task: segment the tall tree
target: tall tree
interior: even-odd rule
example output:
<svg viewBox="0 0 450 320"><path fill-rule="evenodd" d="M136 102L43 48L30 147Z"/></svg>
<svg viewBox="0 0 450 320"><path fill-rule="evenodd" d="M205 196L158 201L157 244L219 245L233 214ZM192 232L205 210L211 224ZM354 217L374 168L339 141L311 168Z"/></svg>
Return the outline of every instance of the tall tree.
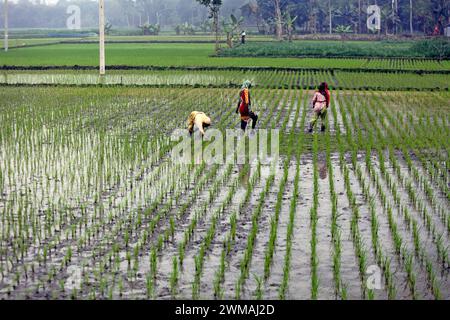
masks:
<svg viewBox="0 0 450 320"><path fill-rule="evenodd" d="M210 18L214 19L213 20L213 28L215 35L215 50L217 54L219 50L219 14L220 8L222 4L222 0L195 0L198 2L202 5L208 8L210 14Z"/></svg>
<svg viewBox="0 0 450 320"><path fill-rule="evenodd" d="M329 14L329 33L332 34L333 27L332 20L332 13L331 0L329 0L328 4Z"/></svg>
<svg viewBox="0 0 450 320"><path fill-rule="evenodd" d="M274 16L275 18L276 32L276 36L278 40L282 40L283 33L282 22L282 17L281 13L280 0L274 0L274 6L275 12Z"/></svg>

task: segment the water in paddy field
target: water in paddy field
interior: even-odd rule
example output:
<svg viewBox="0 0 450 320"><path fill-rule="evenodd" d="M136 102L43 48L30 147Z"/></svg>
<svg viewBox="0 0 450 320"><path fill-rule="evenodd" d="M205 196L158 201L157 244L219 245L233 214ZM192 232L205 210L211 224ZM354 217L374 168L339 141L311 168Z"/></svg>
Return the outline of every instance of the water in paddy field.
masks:
<svg viewBox="0 0 450 320"><path fill-rule="evenodd" d="M234 165L231 173L204 214L199 217L192 237L186 247L182 266L179 270L177 289L175 297L192 299L192 284L194 280L196 257L213 222L212 215L224 200L233 183L237 184L232 201L217 219L215 235L205 254L204 263L200 284L199 298L214 299L214 278L220 267L221 254L230 229L229 217L235 210L238 223L235 238L227 255L222 286L225 298L234 298L236 286L240 273L240 265L246 248L251 226L252 216L268 177L263 169L260 178L256 181L247 205L240 207L245 189L253 174L251 169L247 176L239 177L240 167ZM106 267L102 276L96 275L101 257L113 243L104 243L99 247L99 240L95 240L78 254L75 247L71 264L58 273L58 278L39 292L31 291L40 277L53 268L58 269L67 251L62 246L39 267L36 263L34 273L10 290L15 281L12 271L2 276L2 297L7 298L29 297L38 298L48 298L54 295L60 298L69 297L75 272L73 266L84 265L81 273L89 283L107 282L107 286L120 281L122 288L114 287L111 294L117 298L143 299L147 297L145 275L149 273L150 249L155 246L159 235L168 229L168 218L163 218L149 242L140 249L136 274L132 273L134 257L127 263L127 254L138 242L139 233L145 230L148 221L144 221L138 234L133 235L127 250L123 243L123 236L118 236L115 241L120 247L117 258L120 263L117 271L113 272ZM300 160L300 175L292 241L290 272L286 299L309 299L311 295L311 239L310 212L313 196L313 162L310 155L303 155ZM347 197L343 173L336 153L332 157L334 186L337 197L338 224L341 236L340 275L349 299L362 299L364 287L359 269L351 234L352 210ZM324 154L319 154L318 162L319 178L317 241L316 253L318 262L319 299L338 299L333 276L333 243L331 237L331 213L329 177ZM273 218L283 171L283 159L279 159L279 167L272 185L265 198L258 221L258 225L248 277L241 289L241 298L255 299L258 284L257 280L264 275L264 263L270 232L270 222ZM174 294L169 290L173 257L178 255L178 245L183 239L184 232L195 217L194 209L207 201L209 190L203 189L197 196L184 216L176 220L175 232L163 245L164 249L157 256L158 271L154 279L153 298L170 299ZM283 192L273 259L269 275L261 287L263 299L278 299L280 287L283 277L287 230L289 222L289 206L294 186L294 174L289 174ZM389 257L397 298L408 299L412 297L404 262L396 253L386 211L383 207L379 198L375 197L375 206L379 224L380 249ZM425 227L425 222L408 199L407 191L399 189L402 204L410 209L411 217L417 221L425 255L428 257L436 276L443 298L450 298L448 266L439 262L435 240ZM352 171L350 175L350 187L354 192L360 215L358 223L362 241L367 252L367 265L377 265L372 245L371 219L368 204L361 190L361 183ZM416 289L421 298L432 299L426 272L419 259L414 258L413 269L416 275ZM404 240L404 249L414 254L413 237L409 228L395 206L394 219ZM357 159L364 173L365 183L373 184L365 169L364 155L360 154ZM433 214L432 222L438 232L445 228L444 221ZM375 291L375 299L387 299L386 288ZM373 157L373 175L380 175L377 158ZM57 282L70 280L64 291L57 287ZM38 252L36 247L23 262L32 263L34 259L32 252ZM80 297L88 298L89 292L86 288L78 293ZM289 172L295 172L296 163L293 159L289 164ZM167 217L176 216L177 207L172 207ZM402 162L402 173L408 178L408 171ZM188 192L181 196L180 203L189 198ZM388 193L389 188L384 182L381 187ZM15 270L14 265L10 264L4 268ZM444 232L444 241L448 244L448 237ZM439 203L445 203L445 199L441 198ZM217 174L223 174L224 167ZM350 167L349 161L343 165Z"/></svg>
<svg viewBox="0 0 450 320"><path fill-rule="evenodd" d="M325 143L326 133L304 134L310 115L308 103L309 93L287 90L278 96L275 91L264 91L260 96L260 128L283 128L294 140L293 156L289 159L284 149L274 169L263 165L179 165L170 161L168 127L185 127L186 115L195 107L208 103L217 106L210 113L216 127L239 127L239 119L230 106L236 92L230 89L211 96L201 96L199 90L170 90L170 98L149 99L146 91L138 91L145 98L129 101L134 89L121 96L115 91L109 91L115 103L103 102L96 96L92 105L66 110L62 103L52 113L52 125L37 117L32 122L1 129L4 148L0 149L0 211L6 213L1 221L0 298L160 299L184 298L297 299L347 299L367 299L371 270L378 272L379 284L372 292L374 299L450 299L448 247L449 237L448 169L446 152L434 149L390 149L387 142L367 157L360 144L354 158L346 144L340 155L337 135L346 143L367 142L370 134L384 141L403 130L408 133L422 129L420 122L426 120L420 110L398 96L371 96L375 102L361 108L360 93L337 93L329 118L330 160L328 164ZM430 132L444 136L446 121L433 119ZM397 114L389 109L376 109L383 103L409 113ZM316 137L319 144L316 162L311 145ZM408 122L410 126L394 127L393 120ZM13 113L1 113L2 121ZM383 111L394 118L382 117Z"/></svg>

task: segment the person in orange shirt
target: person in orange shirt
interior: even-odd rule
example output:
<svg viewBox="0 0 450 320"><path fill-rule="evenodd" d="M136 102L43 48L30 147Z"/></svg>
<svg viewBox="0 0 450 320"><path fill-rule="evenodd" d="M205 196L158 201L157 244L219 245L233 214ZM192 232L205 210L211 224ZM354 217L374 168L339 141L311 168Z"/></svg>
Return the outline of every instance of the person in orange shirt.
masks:
<svg viewBox="0 0 450 320"><path fill-rule="evenodd" d="M251 111L251 99L249 90L252 85L250 81L246 80L243 84L242 88L239 95L239 101L236 109L236 113L240 113L241 121L241 129L245 132L249 119L252 119L252 129L255 129L257 121L258 121L258 117L255 113Z"/></svg>
<svg viewBox="0 0 450 320"><path fill-rule="evenodd" d="M211 124L211 120L205 113L196 111L194 111L189 115L187 123L189 134L192 135L194 128L195 124L198 128L201 134L204 135L205 133L204 129L210 126Z"/></svg>

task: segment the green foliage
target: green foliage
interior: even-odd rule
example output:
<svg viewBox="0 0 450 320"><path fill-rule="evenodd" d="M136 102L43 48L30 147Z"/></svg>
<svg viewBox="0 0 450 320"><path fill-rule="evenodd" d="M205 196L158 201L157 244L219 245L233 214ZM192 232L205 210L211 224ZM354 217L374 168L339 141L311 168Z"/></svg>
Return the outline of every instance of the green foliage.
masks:
<svg viewBox="0 0 450 320"><path fill-rule="evenodd" d="M160 25L158 24L154 24L146 23L141 25L138 27L142 30L142 34L145 35L158 35L160 31Z"/></svg>
<svg viewBox="0 0 450 320"><path fill-rule="evenodd" d="M415 43L414 44L411 49L415 52L424 57L431 57L441 59L441 60L445 58L448 59L450 58L450 40L445 38L436 38L429 40L422 40Z"/></svg>
<svg viewBox="0 0 450 320"><path fill-rule="evenodd" d="M223 49L219 55L229 57L323 57L372 57L370 58L380 57L387 58L391 57L411 58L415 57L422 58L450 58L449 40L440 39L438 40L414 41L343 41L301 41L278 43L249 43L248 45L236 47L232 49ZM346 33L350 30L346 27L341 27L339 32Z"/></svg>

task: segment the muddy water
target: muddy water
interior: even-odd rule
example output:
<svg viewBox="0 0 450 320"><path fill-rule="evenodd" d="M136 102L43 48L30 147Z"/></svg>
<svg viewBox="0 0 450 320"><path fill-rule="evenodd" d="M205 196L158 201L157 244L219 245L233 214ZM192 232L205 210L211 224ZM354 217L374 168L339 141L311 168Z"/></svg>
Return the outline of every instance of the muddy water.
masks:
<svg viewBox="0 0 450 320"><path fill-rule="evenodd" d="M271 221L274 217L276 203L283 170L282 163L280 160L278 167L279 174L275 177L274 183L266 199L258 224L259 226L253 251L253 257L250 266L249 277L242 289L241 299L251 299L255 298L255 292L257 288L257 283L255 276L262 279L264 275L264 263L266 250L269 239L271 226L270 225ZM282 214L280 211L280 221Z"/></svg>
<svg viewBox="0 0 450 320"><path fill-rule="evenodd" d="M311 234L309 212L311 205L313 191L312 186L312 168L310 159L302 157L300 161L300 165L299 194L297 200L297 204L296 215L294 221L294 229L292 241L291 266L289 285L286 296L287 299L310 299L311 295L311 268L310 266L311 252L310 244ZM286 215L289 215L289 205L291 194L285 199ZM282 274L280 272L273 275L279 277L278 283L281 283ZM293 190L293 185L291 182L289 190ZM294 176L295 172L293 168L291 171ZM282 260L275 257L274 261Z"/></svg>
<svg viewBox="0 0 450 320"><path fill-rule="evenodd" d="M367 175L365 183L370 187L370 194L375 195L374 199L374 203L377 220L379 225L378 230L378 234L381 250L384 255L385 256L390 258L390 268L393 275L393 280L396 290L396 299L411 299L411 291L407 284L407 274L400 260L397 255L393 241L393 238L390 232L388 219L385 210L382 205L380 198L376 196L377 192L376 187L371 179L370 181L366 170L365 163L360 163L362 169ZM374 167L379 167L376 157L372 157L372 163L374 163ZM401 219L396 219L396 220L401 226Z"/></svg>
<svg viewBox="0 0 450 320"><path fill-rule="evenodd" d="M403 248L410 254L414 254L414 246L413 242L412 231L407 224L406 224L398 207L394 205L394 200L390 191L384 180L382 179L382 175L377 161L374 157L372 160L374 164L375 173L379 176L382 187L386 195L388 200L391 204L394 218L396 222L398 231L403 240ZM427 280L425 268L420 263L416 256L413 262L413 271L416 276L416 291L418 292L419 298L428 299L433 299L432 292L431 294ZM414 208L412 208L410 203L407 199L405 192L398 188L403 204L408 206L409 209L412 216L419 222L419 220L414 215ZM422 240L427 239L428 237L424 229L420 227L419 233ZM434 250L428 245L424 245L427 254L429 254ZM392 173L392 166L386 163L386 169ZM399 260L400 264L404 268L404 260ZM404 284L410 289L411 289L408 283ZM412 294L411 296L408 298L412 298ZM398 259L400 258L396 255ZM393 175L391 175L392 179Z"/></svg>
<svg viewBox="0 0 450 320"><path fill-rule="evenodd" d="M310 210L313 199L313 163L310 155L304 155L300 161L300 172L299 191L292 244L290 277L285 299L311 299L310 243L311 239ZM47 299L52 297L69 298L69 290L63 292L58 286L58 280L66 280L70 275L71 265L79 265L85 261L87 278L91 284L86 286L86 290L78 294L83 298L88 298L91 290L98 288L99 277L95 275L98 270L101 257L113 243L100 241L102 235L113 229L112 225L100 231L97 240L80 255L76 253L76 245L72 245L74 256L71 263L59 273L57 279L37 293L33 291L38 282L38 277L22 281L13 298ZM332 154L334 184L337 197L338 223L341 234L341 277L349 299L362 299L362 282L350 229L352 214L347 197L337 154ZM319 154L319 200L317 234L318 275L319 281L319 299L336 299L332 268L333 245L331 241L331 211L329 183L323 154ZM379 226L378 234L384 255L390 259L397 299L412 299L404 263L395 251L386 211L365 168L364 153L357 156L365 179L374 197ZM253 273L262 277L264 269L264 257L270 231L270 220L273 216L280 182L283 173L280 160L279 169L272 187L265 201L260 220L248 278L242 290L241 298L251 299L255 297L256 282ZM227 258L228 263L222 287L225 293L224 298L235 298L235 283L240 275L240 264L250 231L252 214L268 176L263 170L261 180L254 188L249 205L239 214L236 242ZM263 284L263 298L277 300L283 275L283 269L286 252L286 236L295 172L295 159L289 165L289 174L283 197L273 262L269 278ZM192 298L192 285L195 269L194 259L211 224L211 215L223 200L233 181L239 174L238 168L234 168L228 182L223 186L208 212L199 221L193 238L186 249L186 253L179 280L177 298ZM219 218L215 236L210 249L206 254L200 289L200 298L214 299L213 278L219 267L222 244L230 228L229 219L232 212L237 209L245 192L245 178L235 193L232 203ZM124 249L120 253L120 270L117 274L107 269L104 274L109 284L114 283L113 298L146 299L145 276L149 270L149 256L152 246L156 241L155 235L148 245L143 249L136 278L130 277ZM411 203L406 191L396 177L391 166L386 162L386 168L397 185L402 205L408 207L412 217L417 220L424 250L432 263L443 298L450 299L450 290L448 266L442 266L437 260L436 244L424 225L424 220ZM178 245L194 214L192 209L176 225L175 235L164 247L158 261L158 272L155 286L155 299L170 299L169 283L173 257L178 255ZM368 255L368 265L376 264L371 239L371 222L368 202L362 194L362 187L353 171L347 154L346 164L350 170L350 182L360 213L359 227ZM426 270L416 256L413 263L413 270L416 276L416 289L420 298L433 299ZM397 207L393 206L393 214L406 251L414 255L412 231L406 224ZM53 267L58 270L63 260L66 248L60 248L49 257L46 267L36 267L38 275ZM378 176L389 203L393 204L394 200L381 174L377 158L372 156L374 175ZM199 205L207 200L208 192L206 188L192 205ZM375 290L375 299L387 299L386 288ZM163 234L168 227L166 217L155 234ZM119 278L124 282L123 296L119 296L117 285ZM411 179L405 163L400 161L402 174ZM12 284L14 278L10 276L0 280L3 285ZM437 215L433 214L433 223L439 228L441 221ZM122 244L123 240L119 234L115 241ZM180 204L188 198L186 194L180 198ZM6 291L2 291L2 297L8 298ZM177 212L174 206L169 216ZM132 247L138 238L133 236ZM27 261L32 262L33 251ZM444 242L448 247L448 237ZM419 187L416 192L422 192ZM70 238L66 243L71 244Z"/></svg>
<svg viewBox="0 0 450 320"><path fill-rule="evenodd" d="M350 226L352 215L345 189L344 178L340 169L338 157L337 155L332 155L333 170L335 190L337 198L337 222L341 235L341 275L343 286L345 286L347 293L349 299L362 299L361 283L357 259L354 252L354 246L352 240Z"/></svg>
<svg viewBox="0 0 450 320"><path fill-rule="evenodd" d="M436 274L440 289L443 296L449 298L450 296L450 289L449 266L442 263L438 257L438 252L435 235L428 231L425 220L421 213L415 208L408 195L406 188L401 186L401 184L394 172L392 166L389 166L389 172L398 186L401 202L408 205L409 211L413 219L417 220L421 244L425 249L425 253L432 263L434 271ZM427 203L425 194L421 191L419 186L416 185L415 190L419 197L420 201L424 202L428 212L431 215L432 223L435 228L437 236L443 236L443 243L449 244L448 234L438 214L434 212L433 207L428 203ZM410 176L406 163L400 162L401 167L401 171L405 179L409 180L413 180L412 176ZM420 265L420 269L418 272L418 279L429 282L426 278L426 271L423 265ZM424 298L428 297L424 292ZM428 286L422 285L425 289ZM412 231L409 232L412 236Z"/></svg>
<svg viewBox="0 0 450 320"><path fill-rule="evenodd" d="M240 265L247 243L247 237L250 231L252 222L252 213L259 200L259 195L263 189L268 177L267 175L262 175L259 183L254 188L248 205L239 214L239 223L237 224L236 237L236 241L228 258L228 267L225 273L225 280L222 286L224 293L224 299L234 299L236 294L235 287L237 281L240 274Z"/></svg>
<svg viewBox="0 0 450 320"><path fill-rule="evenodd" d="M289 172L293 172L288 177L283 195L283 200L279 216L277 236L273 259L273 263L271 267L271 276L264 282L263 289L264 294L262 298L269 299L278 299L278 289L281 282L281 276L283 272L283 268L286 245L286 232L289 216L289 200L292 195L293 185L293 181L295 173L295 163L291 161L289 168ZM266 227L265 227L267 235L265 237L263 241L258 242L257 246L257 250L262 253L261 257L259 259L255 259L251 267L250 271L260 277L264 275L264 261L266 250L267 250L270 232L270 219L274 219L274 209L271 213L269 210L270 218ZM256 281L253 276L249 281L248 285L254 292L256 289ZM273 205L275 206L279 189L275 187L273 198L275 202Z"/></svg>
<svg viewBox="0 0 450 320"><path fill-rule="evenodd" d="M286 295L286 299L307 299L311 297L310 243L311 237L309 211L312 205L313 185L313 167L311 155L301 157L299 192L297 212L295 217L290 277ZM339 166L338 156L333 153L332 158L335 189L338 200L338 223L341 234L341 278L349 299L362 299L362 282L350 229L352 213L347 197L342 173ZM333 245L331 241L331 212L329 182L324 169L324 154L319 156L319 200L317 236L318 240L317 252L319 263L318 270L320 299L336 299L332 267ZM268 299L277 299L283 275L283 269L286 250L286 234L289 215L289 203L292 195L295 164L293 160L289 167L290 174L284 191L273 262L269 278L263 284L263 298ZM250 267L250 274L242 291L241 298L254 299L257 282L253 275L262 276L264 269L264 257L270 230L269 219L273 216L282 170L280 170L266 201L261 215L259 228ZM225 293L224 298L235 298L235 285L240 273L240 264L250 228L252 210L258 201L257 196L261 191L265 181L264 177L254 190L249 206L240 214L236 243L228 260L223 287ZM411 290L408 284L404 263L396 254L386 212L383 208L377 195L374 202L379 224L379 237L382 250L385 256L389 258L397 299L412 299ZM219 221L216 237L206 258L201 283L200 298L213 299L213 281L215 272L219 269L220 257L223 248L222 243L229 229L228 215L233 211L232 206ZM350 184L357 201L360 217L358 224L367 254L367 265L376 265L372 241L370 212L368 203L362 193L362 186L351 169L350 158L347 154L347 165L350 170ZM194 241L188 251L180 280L179 297L190 298L192 289L190 285L193 279L193 256L197 251L200 242ZM169 298L168 277L172 267L171 256L177 252L168 250L161 259L158 298ZM416 287L420 298L433 299L423 266L415 259L413 263L413 270L417 276ZM412 235L397 209L393 207L394 219L398 226L398 230L404 241L404 247L409 253L414 253ZM364 155L360 153L357 160L364 173L365 183L370 185L371 193L376 195L375 186L368 176L363 159ZM393 203L393 198L381 177L376 157L372 157L373 167L381 182L390 203ZM438 278L443 296L448 297L448 276L440 274ZM382 290L375 290L375 299L387 299L387 289L383 286ZM431 258L437 254L431 245L423 246ZM402 202L408 204L406 192L402 191ZM208 223L198 231L199 239L207 227ZM428 239L426 232L421 229L421 238ZM435 270L440 270L438 265L434 263ZM386 168L392 171L391 166Z"/></svg>
<svg viewBox="0 0 450 320"><path fill-rule="evenodd" d="M294 104L292 110L292 111L288 116L289 118L286 127L286 131L289 132L290 132L290 130L294 125L295 116L296 112L297 109L300 108L300 110L299 114L301 114L301 111L303 107L303 103L297 99L295 101L294 99Z"/></svg>
<svg viewBox="0 0 450 320"><path fill-rule="evenodd" d="M362 192L362 187L354 172L350 169L349 179L350 177L350 188L356 199L356 205L358 208L359 216L358 223L358 227L363 244L365 250L367 254L367 267L372 266L376 266L376 259L374 250L372 244L372 240L371 219L369 205L365 197ZM376 299L387 299L387 293L383 290L375 290L374 294ZM360 164L363 160L363 154L358 154L357 159ZM350 168L352 167L347 162L347 167ZM365 289L367 284L363 283L363 285ZM358 269L359 273L362 272ZM352 211L351 207L349 210Z"/></svg>
<svg viewBox="0 0 450 320"><path fill-rule="evenodd" d="M436 229L437 235L442 235L446 243L450 242L449 236L450 236L447 232L447 227L442 220L439 214L439 209L445 210L447 206L447 199L442 196L438 198L436 198L437 202L437 206L433 206L426 194L423 187L418 182L414 180L413 175L409 170L405 160L401 153L397 153L396 158L400 165L401 170L400 170L403 177L406 177L407 181L411 181L415 187L414 189L418 197L418 201L424 203L428 213L432 216L433 223ZM420 177L424 179L430 185L433 190L434 195L439 195L435 188L434 184L430 181L426 174ZM418 168L419 174L423 172L419 164L415 167Z"/></svg>

